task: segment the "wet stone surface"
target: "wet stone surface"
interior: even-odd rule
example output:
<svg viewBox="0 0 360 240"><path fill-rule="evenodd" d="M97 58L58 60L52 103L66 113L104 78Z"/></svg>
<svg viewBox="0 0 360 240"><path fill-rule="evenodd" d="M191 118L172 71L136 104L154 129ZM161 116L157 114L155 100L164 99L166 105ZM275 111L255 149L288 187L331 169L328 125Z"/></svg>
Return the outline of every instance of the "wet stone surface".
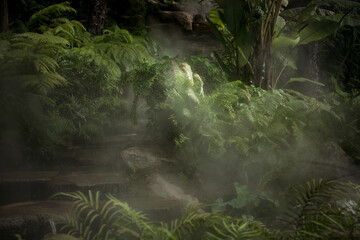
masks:
<svg viewBox="0 0 360 240"><path fill-rule="evenodd" d="M51 231L50 221L56 221L59 217L70 213L71 206L72 202L50 201L37 201L35 202L28 202L18 203L2 206L0 208L0 235L2 240L17 239L13 236L18 233L25 239L40 239L47 233Z"/></svg>
<svg viewBox="0 0 360 240"><path fill-rule="evenodd" d="M49 182L48 186L52 193L59 192L82 191L86 191L90 190L95 191L99 191L104 193L109 192L113 193L122 194L126 193L128 184L128 176L124 173L119 171L115 171L111 172L107 171L105 172L73 172L55 177L52 181Z"/></svg>
<svg viewBox="0 0 360 240"><path fill-rule="evenodd" d="M35 200L46 199L49 197L47 189L47 185L55 176L59 174L57 171L36 171L32 172L4 172L0 173L0 205L2 205L14 202Z"/></svg>
<svg viewBox="0 0 360 240"><path fill-rule="evenodd" d="M55 172L16 172L0 173L0 193L1 197L0 203L1 205L18 202L40 200L46 200L52 195L58 192L83 191L87 191L89 190L122 194L126 193L128 184L128 176L125 172L104 170L99 172L92 170L85 171Z"/></svg>

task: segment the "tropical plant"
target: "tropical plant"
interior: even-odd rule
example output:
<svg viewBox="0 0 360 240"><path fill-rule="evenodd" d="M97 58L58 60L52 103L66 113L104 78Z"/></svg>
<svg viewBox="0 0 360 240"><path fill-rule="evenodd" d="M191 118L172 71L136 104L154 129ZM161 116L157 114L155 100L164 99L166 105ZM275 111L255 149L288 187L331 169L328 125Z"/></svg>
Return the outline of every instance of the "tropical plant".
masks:
<svg viewBox="0 0 360 240"><path fill-rule="evenodd" d="M92 42L94 45L93 47L102 55L107 55L120 66L123 71L129 71L135 68L137 63L145 62L153 63L153 58L150 56L148 48L149 47L147 41L143 38L138 36L134 36L130 34L127 30L121 29L115 25L110 28L105 30L103 34L94 38Z"/></svg>
<svg viewBox="0 0 360 240"><path fill-rule="evenodd" d="M249 220L240 219L224 215L218 212L210 213L202 211L199 205L189 205L183 217L174 220L169 224L162 222L156 223L151 221L142 213L131 208L127 203L120 201L110 194L106 194L106 200L102 201L99 192L93 194L90 190L88 195L78 192L54 194L53 198L68 198L74 202L71 216L62 217L58 224L62 226L60 231L81 239L192 239L271 239L358 239L360 228L359 218L360 212L358 192L359 194L360 186L350 182L346 183L337 181L320 179L310 181L303 185L296 185L293 192L290 196L290 207L287 211L284 206L286 219L283 219L285 224L282 231L269 230L260 222Z"/></svg>
<svg viewBox="0 0 360 240"><path fill-rule="evenodd" d="M304 185L294 186L294 190L297 193L292 204L292 208L287 214L289 217L287 222L290 233L289 235L290 239L358 239L360 231L359 219L360 213L359 209L360 205L358 194L360 189L358 185L351 183L344 183L336 181L327 181L321 179L309 181Z"/></svg>
<svg viewBox="0 0 360 240"><path fill-rule="evenodd" d="M68 82L58 72L59 65L56 60L56 55L65 51L68 41L60 37L33 33L25 33L12 35L9 40L1 40L1 55L0 59L1 67L0 79L1 85L0 91L1 101L0 107L3 118L1 120L1 146L10 146L20 152L29 155L36 153L46 158L53 147L56 137L55 131L53 130L57 123L55 115L51 113L51 109L55 106L55 102L47 95L53 90L60 85L64 85Z"/></svg>
<svg viewBox="0 0 360 240"><path fill-rule="evenodd" d="M336 134L340 136L346 136L339 141L339 143L349 156L350 155L357 163L360 159L360 149L358 145L359 141L359 137L358 139L360 129L359 122L360 117L359 113L360 103L359 95L356 89L352 89L352 93L348 93L342 90L341 89L334 78L331 78L335 88L335 92L328 94L324 96L324 100L333 106L333 111L337 113L342 119L342 124L347 127L342 132L339 130L335 130Z"/></svg>
<svg viewBox="0 0 360 240"><path fill-rule="evenodd" d="M293 48L294 46L306 44L323 39L336 31L345 25L355 26L358 25L358 20L347 13L336 13L320 8L329 5L331 1L313 1L304 9L291 9L281 12L282 0L266 1L235 1L228 0L224 1L218 1L219 8L213 10L208 21L217 36L223 45L225 50L224 54L217 54L215 55L223 70L230 74L234 80L242 80L249 83L253 82L256 85L267 89L276 86L277 81L283 70L280 70L276 78L273 76L272 69L274 58L274 54L287 48ZM348 1L350 6L358 7L358 3ZM289 61L285 58L283 66L284 69L287 65ZM341 1L333 1L333 3L341 5Z"/></svg>
<svg viewBox="0 0 360 240"><path fill-rule="evenodd" d="M217 1L220 8L214 9L208 20L217 36L221 41L226 51L226 55L222 57L216 54L216 57L223 69L230 73L234 80L241 80L245 75L246 82L251 82L250 76L255 75L255 82L256 86L263 86L263 80L264 78L266 89L270 87L271 72L270 71L272 62L270 49L273 39L276 34L276 24L280 11L282 0L264 1L237 1L227 0L225 1ZM244 70L242 70L244 66L248 67ZM265 64L265 72L263 67Z"/></svg>
<svg viewBox="0 0 360 240"><path fill-rule="evenodd" d="M24 156L34 155L40 155L39 159L52 157L57 146L62 145L68 146L103 134L104 130L115 125L114 121L124 112L123 103L121 99L122 87L125 82L121 77L122 72L135 68L138 62L147 61L153 61L148 51L146 41L139 37L134 37L127 31L114 26L103 35L90 39L89 34L79 22L69 19L69 13L76 13L75 9L71 8L68 2L47 7L34 14L29 20L29 28L37 32L29 32L18 34L3 35L0 44L0 80L1 84L0 93L0 110L4 117L1 121L1 146L16 146L16 151L24 152Z"/></svg>
<svg viewBox="0 0 360 240"><path fill-rule="evenodd" d="M201 76L202 79L204 83L204 90L205 94L211 93L219 87L224 83L228 82L228 76L219 66L214 60L205 55L199 55L197 56L191 56L187 61L191 67L193 71L194 72Z"/></svg>
<svg viewBox="0 0 360 240"><path fill-rule="evenodd" d="M231 210L226 212L230 215L235 215L234 213L235 211L240 212L243 217L251 216L250 214L254 215L256 213L254 209L265 206L264 201L274 208L279 207L279 201L265 190L260 188L255 190L249 189L247 185L241 185L235 181L234 185L236 193L236 197L228 201L224 201L222 198L218 198L215 203L212 207L212 211L225 211L227 206L231 206ZM266 209L274 215L275 211L271 211L268 209ZM248 212L247 209L252 209ZM260 216L255 216L258 218Z"/></svg>
<svg viewBox="0 0 360 240"><path fill-rule="evenodd" d="M241 236L241 239L263 239L265 236L273 234L261 224L257 222L247 222L242 220L224 216L218 213L207 213L200 210L199 206L193 205L188 206L183 217L179 219L176 219L169 224L162 222L156 224L148 219L144 214L129 207L127 203L120 201L111 195L106 195L107 201L105 202L100 201L100 196L98 191L95 195L90 190L88 197L81 192L65 193L58 193L52 197L69 197L74 203L73 212L75 217L63 217L59 224L62 225L60 231L72 236L84 239L156 239L161 240L174 239L237 239Z"/></svg>
<svg viewBox="0 0 360 240"><path fill-rule="evenodd" d="M342 120L333 110L332 105L321 102L294 91L275 90L267 91L244 84L238 81L222 84L210 94L202 95L200 90L196 85L194 75L191 70L180 70L177 63L173 60L166 60L162 65L156 64L146 68L141 68L134 78L141 80L135 84L135 91L145 97L150 107L150 114L153 124L152 129L168 141L170 137L178 147L180 158L186 160L184 165L193 168L199 164L212 164L216 165L222 162L221 167L227 168L239 176L238 170L242 169L242 176L246 175L246 166L250 169L255 165L260 163L275 177L282 167L289 166L291 161L297 159L294 149L300 149L316 145L320 146L327 141L339 142L338 134L329 130L328 126L340 126ZM258 173L254 178L267 175ZM193 84L188 76L193 76ZM240 181L248 181L244 179Z"/></svg>

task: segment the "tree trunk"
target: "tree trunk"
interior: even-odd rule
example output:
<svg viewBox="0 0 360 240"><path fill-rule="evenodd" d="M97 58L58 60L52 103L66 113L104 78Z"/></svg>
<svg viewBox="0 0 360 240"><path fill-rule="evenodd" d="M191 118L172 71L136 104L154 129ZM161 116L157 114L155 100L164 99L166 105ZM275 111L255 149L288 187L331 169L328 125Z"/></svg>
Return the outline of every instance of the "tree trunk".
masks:
<svg viewBox="0 0 360 240"><path fill-rule="evenodd" d="M269 41L267 45L266 51L265 54L265 74L264 78L266 83L266 90L270 90L270 89L272 82L272 65L273 57L270 50L271 46L271 41Z"/></svg>
<svg viewBox="0 0 360 240"><path fill-rule="evenodd" d="M88 30L93 36L101 35L104 28L106 17L106 13L107 1L105 0L91 0L92 10L91 17Z"/></svg>
<svg viewBox="0 0 360 240"><path fill-rule="evenodd" d="M5 32L9 30L8 10L7 0L0 0L0 32Z"/></svg>
<svg viewBox="0 0 360 240"><path fill-rule="evenodd" d="M254 69L254 78L255 80L254 85L257 87L262 87L263 79L264 76L263 73L264 68L263 67L265 61L264 60L264 52L262 49L260 41L258 40L254 47L254 59L253 63Z"/></svg>
<svg viewBox="0 0 360 240"><path fill-rule="evenodd" d="M319 71L320 73L319 64L319 42L313 42L308 44L301 47L300 49L298 63L299 76L307 78L314 81L319 82ZM310 83L303 83L299 90L303 92L305 94L311 96L316 96L317 90L317 85Z"/></svg>

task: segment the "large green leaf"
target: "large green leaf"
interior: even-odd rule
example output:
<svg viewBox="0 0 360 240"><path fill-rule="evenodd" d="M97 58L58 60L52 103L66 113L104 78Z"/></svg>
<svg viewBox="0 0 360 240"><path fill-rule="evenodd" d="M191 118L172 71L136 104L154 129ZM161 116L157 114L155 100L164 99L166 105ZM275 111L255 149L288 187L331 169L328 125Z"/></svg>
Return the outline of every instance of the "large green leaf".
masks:
<svg viewBox="0 0 360 240"><path fill-rule="evenodd" d="M314 1L314 4L316 4L320 6L339 6L345 8L349 8L360 7L360 3L355 1L343 0L317 0L319 1Z"/></svg>
<svg viewBox="0 0 360 240"><path fill-rule="evenodd" d="M360 26L360 19L349 16L351 15L344 16L344 14L332 14L334 15L324 16L319 16L315 18L316 20L321 21L332 21L337 23L342 26L345 25L347 25L353 27Z"/></svg>
<svg viewBox="0 0 360 240"><path fill-rule="evenodd" d="M217 24L212 21L214 19L210 18L207 18L207 21L212 29L215 35L220 41L225 48L228 52L231 52L231 48L230 50L229 45L228 41L223 33L218 29Z"/></svg>
<svg viewBox="0 0 360 240"><path fill-rule="evenodd" d="M280 17L281 16L287 19L293 19L300 15L303 11L306 8L304 7L300 7L296 8L291 8L287 9L280 13Z"/></svg>
<svg viewBox="0 0 360 240"><path fill-rule="evenodd" d="M307 44L314 41L318 41L325 38L333 33L337 29L338 25L338 23L333 21L326 20L322 21L315 20L310 23L304 27L302 29L298 34L300 38L299 45L303 44Z"/></svg>
<svg viewBox="0 0 360 240"><path fill-rule="evenodd" d="M275 37L278 36L282 29L285 27L286 23L285 19L280 16L278 16L276 23Z"/></svg>
<svg viewBox="0 0 360 240"><path fill-rule="evenodd" d="M252 42L253 37L249 29L248 22L248 18L251 14L251 10L247 1L245 0L240 1L238 0L225 0L224 3L224 22L227 28L230 32L234 38L238 46L239 46L244 50L245 46L250 42Z"/></svg>
<svg viewBox="0 0 360 240"><path fill-rule="evenodd" d="M251 45L248 45L243 48L239 47L237 47L238 55L239 55L238 62L238 66L241 67L245 66L246 64L250 64L250 63L248 59L251 53Z"/></svg>
<svg viewBox="0 0 360 240"><path fill-rule="evenodd" d="M300 41L300 37L298 37L295 39L290 38L282 36L275 38L272 43L271 50L273 53L280 50L296 46L299 42Z"/></svg>
<svg viewBox="0 0 360 240"><path fill-rule="evenodd" d="M320 86L325 86L324 84L313 80L311 80L307 78L290 78L290 79L286 84L293 82L305 82L314 84Z"/></svg>
<svg viewBox="0 0 360 240"><path fill-rule="evenodd" d="M229 31L235 36L242 32L244 27L246 24L243 14L243 2L245 1L231 0L226 0L224 3L224 16L226 25Z"/></svg>

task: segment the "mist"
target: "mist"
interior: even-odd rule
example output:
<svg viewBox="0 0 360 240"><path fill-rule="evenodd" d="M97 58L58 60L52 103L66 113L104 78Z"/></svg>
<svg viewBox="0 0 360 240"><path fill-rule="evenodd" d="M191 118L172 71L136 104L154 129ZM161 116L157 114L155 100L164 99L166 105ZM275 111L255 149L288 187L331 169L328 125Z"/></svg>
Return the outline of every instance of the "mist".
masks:
<svg viewBox="0 0 360 240"><path fill-rule="evenodd" d="M101 0L87 3L79 0L71 3L54 1L46 5L41 1L8 1L7 11L18 13L19 17L8 13L9 31L0 32L0 239L190 239L243 239L247 236L254 236L258 239L357 239L359 234L360 139L359 58L356 53L359 49L358 27L359 4L351 1L343 4L331 1L313 3L294 1L205 1L129 0L121 2Z"/></svg>

